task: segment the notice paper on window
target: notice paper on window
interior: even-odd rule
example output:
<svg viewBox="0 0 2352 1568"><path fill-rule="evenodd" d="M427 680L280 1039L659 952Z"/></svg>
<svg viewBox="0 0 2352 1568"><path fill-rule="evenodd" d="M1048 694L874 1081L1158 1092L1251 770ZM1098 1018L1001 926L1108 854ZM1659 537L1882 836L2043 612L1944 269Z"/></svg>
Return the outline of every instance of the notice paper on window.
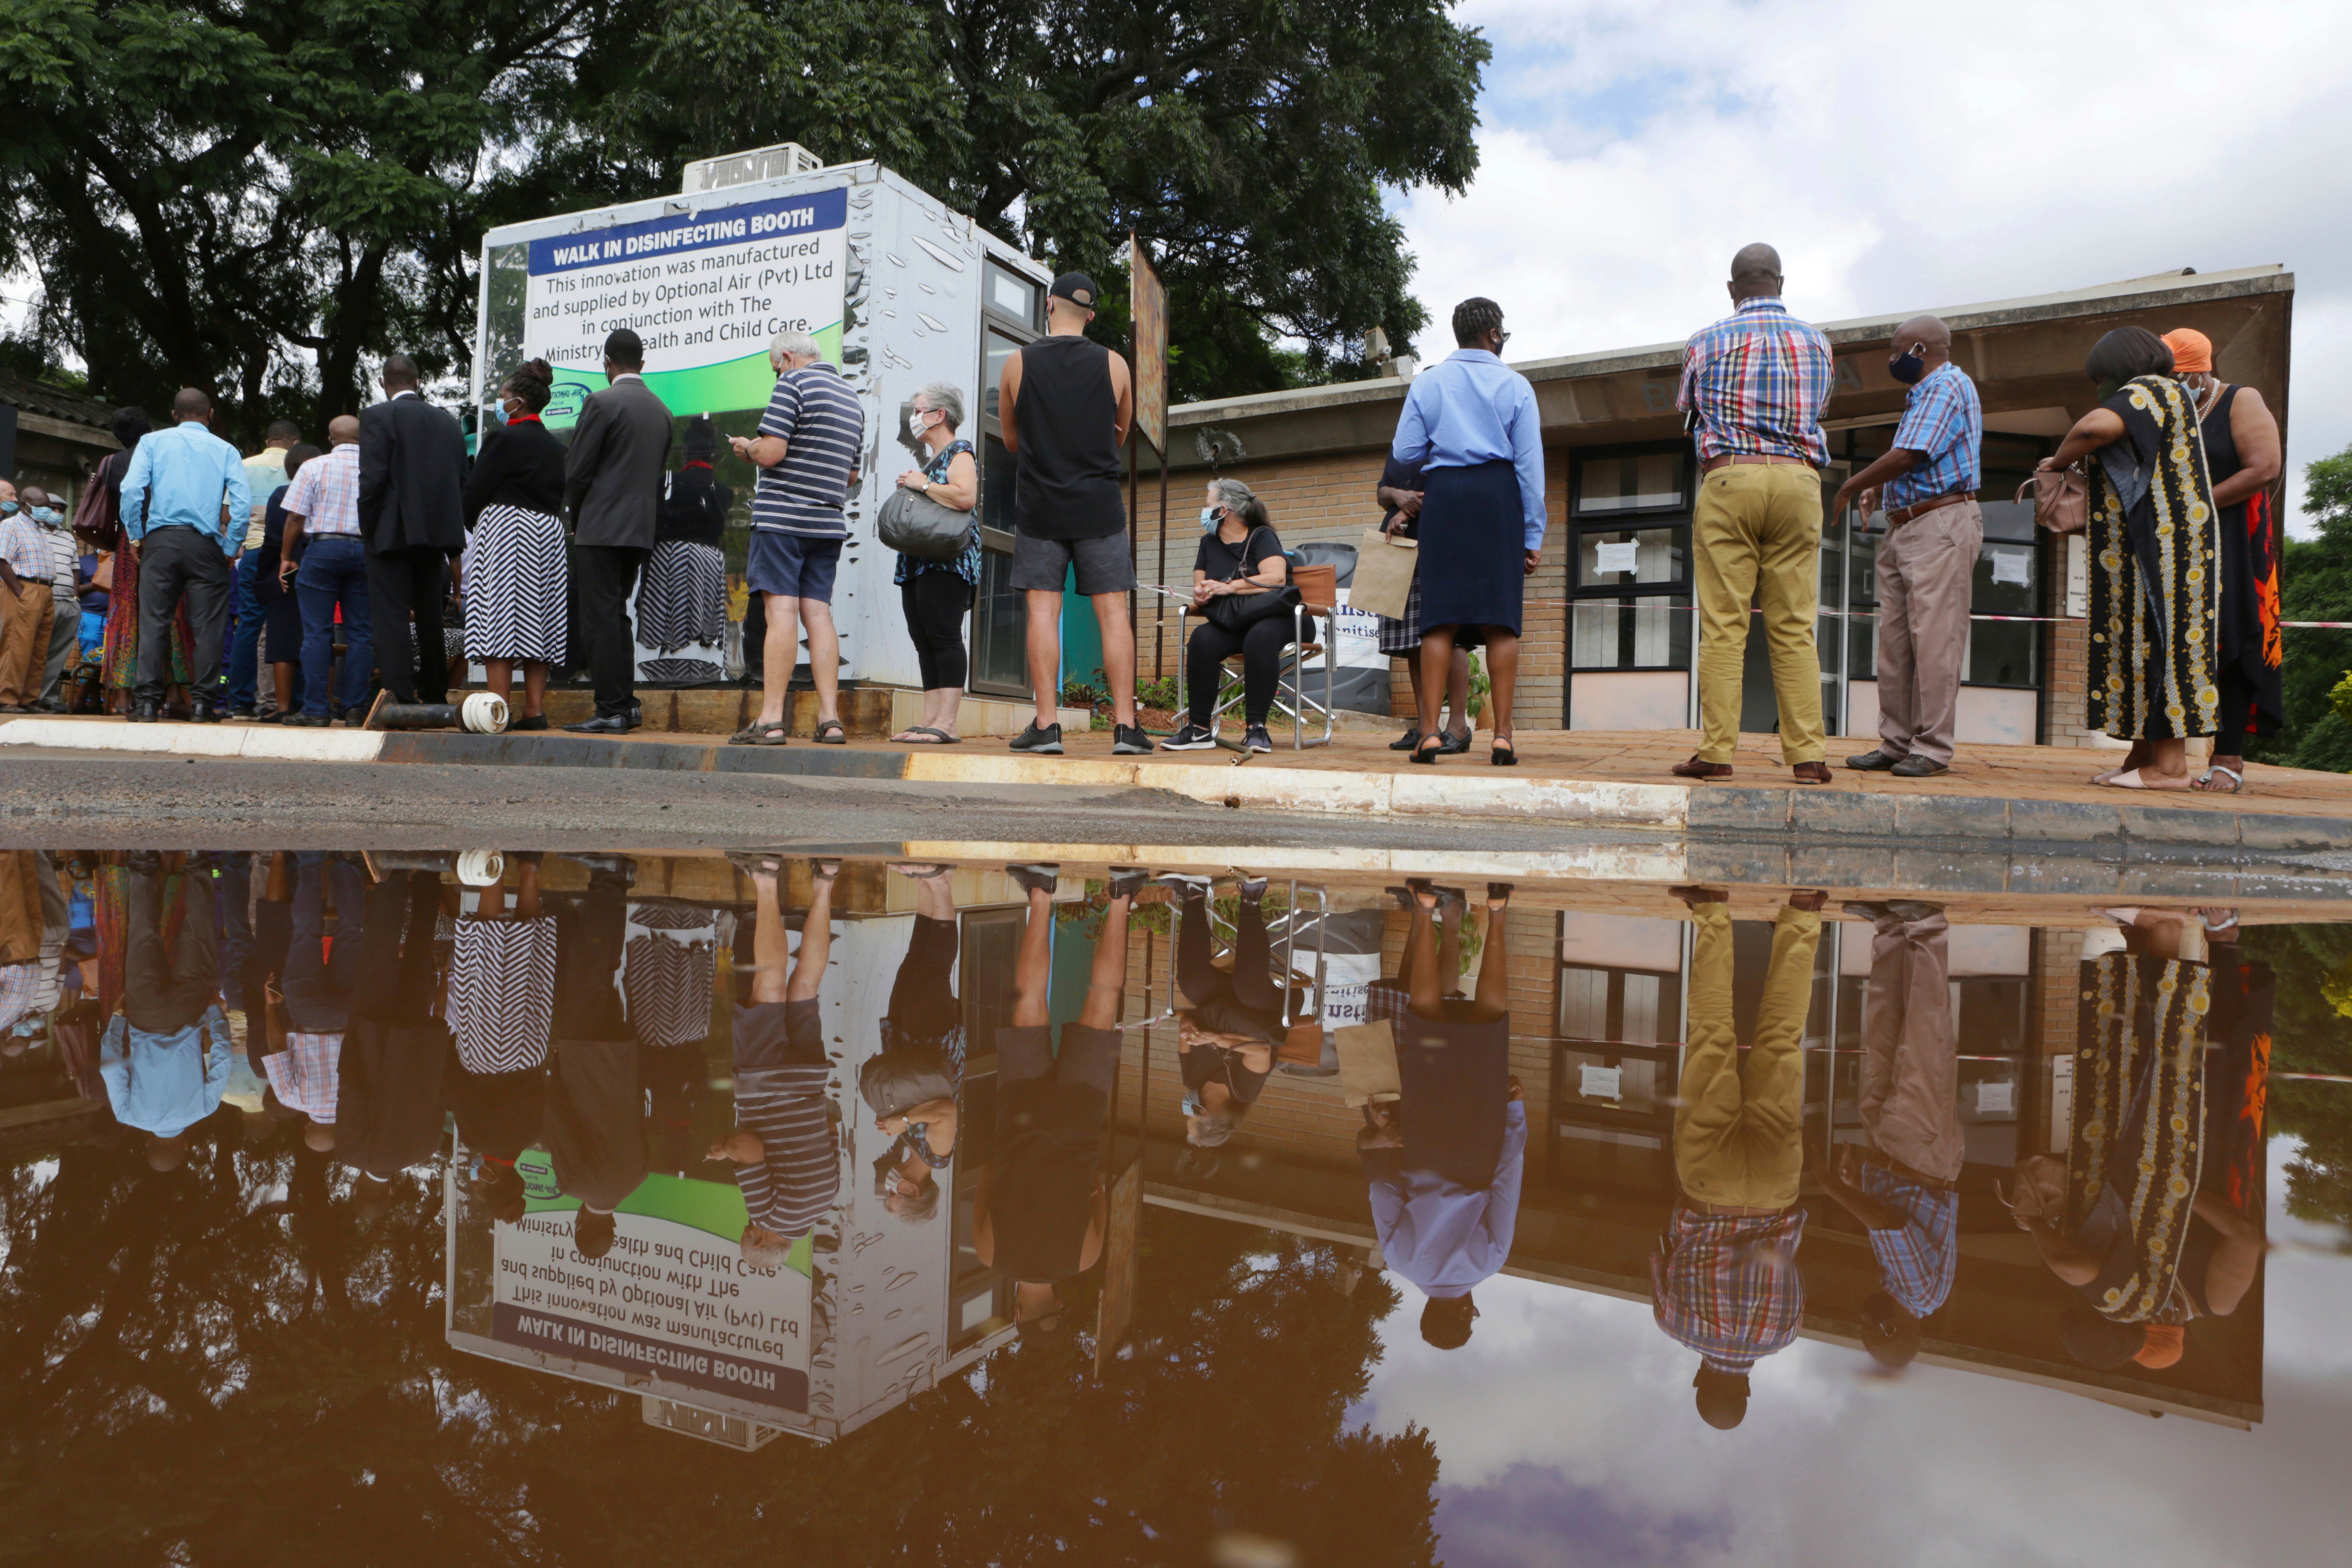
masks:
<svg viewBox="0 0 2352 1568"><path fill-rule="evenodd" d="M1602 542L1596 544L1597 561L1595 572L1603 574L1630 573L1637 570L1638 542Z"/></svg>
<svg viewBox="0 0 2352 1568"><path fill-rule="evenodd" d="M1982 1115L1995 1115L2014 1113L2014 1080L1979 1081L1975 1085L1978 1114Z"/></svg>
<svg viewBox="0 0 2352 1568"><path fill-rule="evenodd" d="M1622 1068L1584 1064L1580 1068L1580 1093L1583 1098L1614 1100L1622 1099L1621 1089Z"/></svg>
<svg viewBox="0 0 2352 1568"><path fill-rule="evenodd" d="M1989 552L1991 565L1991 579L1994 584L2024 586L2030 584L2031 552L2015 550L1996 550Z"/></svg>

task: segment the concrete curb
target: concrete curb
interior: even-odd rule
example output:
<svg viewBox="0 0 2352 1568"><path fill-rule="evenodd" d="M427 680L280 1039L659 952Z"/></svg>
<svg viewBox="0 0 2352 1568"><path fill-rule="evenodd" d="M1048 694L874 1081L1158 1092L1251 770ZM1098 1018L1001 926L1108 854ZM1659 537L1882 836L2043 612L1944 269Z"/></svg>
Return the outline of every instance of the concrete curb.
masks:
<svg viewBox="0 0 2352 1568"><path fill-rule="evenodd" d="M2238 811L2226 806L2193 807L1828 790L1643 784L1465 773L1286 768L1276 756L1236 763L1016 755L995 748L923 748L892 752L795 744L781 748L537 733L483 736L449 731L392 732L245 725L134 724L21 718L0 725L0 745L287 761L648 770L824 779L902 781L972 787L1053 785L1163 791L1203 805L1373 817L1438 816L1656 830L1706 839L1888 845L1956 843L2037 858L2069 848L2107 858L2264 860L2282 855L2352 849L2352 816Z"/></svg>

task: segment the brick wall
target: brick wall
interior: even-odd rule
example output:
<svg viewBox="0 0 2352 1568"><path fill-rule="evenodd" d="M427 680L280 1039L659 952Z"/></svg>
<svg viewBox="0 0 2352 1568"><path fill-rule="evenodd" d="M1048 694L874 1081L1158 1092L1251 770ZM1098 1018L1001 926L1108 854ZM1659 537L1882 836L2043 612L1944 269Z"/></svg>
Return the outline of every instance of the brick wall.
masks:
<svg viewBox="0 0 2352 1568"><path fill-rule="evenodd" d="M2084 725L2086 703L2088 633L2085 620L2068 619L2058 622L2052 629L2044 683L2046 694L2044 744L2060 747L2089 747L2099 743L2099 738Z"/></svg>

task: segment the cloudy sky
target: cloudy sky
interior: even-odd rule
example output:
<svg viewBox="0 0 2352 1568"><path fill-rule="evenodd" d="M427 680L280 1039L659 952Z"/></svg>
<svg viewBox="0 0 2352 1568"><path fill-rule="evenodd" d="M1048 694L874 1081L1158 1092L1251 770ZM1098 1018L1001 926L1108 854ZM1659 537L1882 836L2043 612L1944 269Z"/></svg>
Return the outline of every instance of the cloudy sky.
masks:
<svg viewBox="0 0 2352 1568"><path fill-rule="evenodd" d="M2190 266L2206 272L2280 261L2296 274L2290 470L2352 444L2352 273L2344 171L2351 165L2352 6L2329 0L2147 0L2124 9L2032 0L1977 0L1964 6L1909 0L1465 0L1458 14L1496 45L1482 101L1481 174L1461 199L1418 192L1400 200L1435 330L1419 350L1440 353L1451 304L1471 292L1497 297L1511 314L1516 358L1675 341L1721 311L1726 262L1739 244L1762 237L1781 248L1792 309L1817 321L2041 294Z"/></svg>
<svg viewBox="0 0 2352 1568"><path fill-rule="evenodd" d="M1862 1353L1803 1340L1759 1365L1745 1424L1718 1433L1697 1420L1689 1386L1696 1358L1654 1328L1648 1305L1502 1277L1477 1289L1481 1314L1469 1346L1438 1352L1419 1339L1417 1291L1383 1323L1383 1361L1355 1418L1388 1434L1416 1423L1428 1430L1440 1454L1439 1555L1450 1568L1531 1568L1577 1564L1842 1568L1846 1564L2006 1565L2129 1563L2138 1568L2225 1568L2336 1560L2352 1515L2342 1482L2344 1434L2352 1428L2352 1349L2340 1331L2352 1276L2341 1237L2273 1210L2266 1282L2264 1423L2250 1433L2172 1416L2157 1420L2041 1387L1946 1369L1916 1369L1898 1383L1866 1375ZM2282 1192L2291 1141L2272 1141L2272 1191Z"/></svg>

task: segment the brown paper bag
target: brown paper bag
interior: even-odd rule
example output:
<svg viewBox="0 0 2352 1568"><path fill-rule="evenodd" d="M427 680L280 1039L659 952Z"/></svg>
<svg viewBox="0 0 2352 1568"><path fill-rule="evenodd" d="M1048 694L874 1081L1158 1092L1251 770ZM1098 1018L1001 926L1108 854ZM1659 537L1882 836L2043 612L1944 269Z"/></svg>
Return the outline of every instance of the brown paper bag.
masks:
<svg viewBox="0 0 2352 1568"><path fill-rule="evenodd" d="M1359 542L1357 559L1349 591L1349 607L1399 619L1403 617L1417 563L1417 541L1387 535L1377 527L1366 530Z"/></svg>
<svg viewBox="0 0 2352 1568"><path fill-rule="evenodd" d="M1334 1035L1344 1100L1350 1108L1401 1100L1401 1080L1391 1024L1385 1020L1377 1023L1338 1028Z"/></svg>

